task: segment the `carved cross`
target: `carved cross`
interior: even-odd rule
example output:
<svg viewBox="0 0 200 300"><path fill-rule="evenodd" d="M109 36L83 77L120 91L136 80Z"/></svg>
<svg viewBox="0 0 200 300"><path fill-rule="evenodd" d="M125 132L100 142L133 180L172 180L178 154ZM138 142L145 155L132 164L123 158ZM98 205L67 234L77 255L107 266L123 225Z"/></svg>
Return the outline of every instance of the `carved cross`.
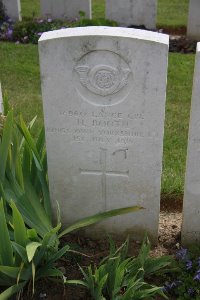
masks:
<svg viewBox="0 0 200 300"><path fill-rule="evenodd" d="M107 170L107 149L102 149L101 147L100 156L100 164L101 168L98 170L92 170L84 169L80 169L82 175L101 175L102 194L102 198L105 204L105 210L106 208L107 193L106 184L107 186L106 182L107 176L114 176L129 177L129 171L122 172L120 171L113 171ZM125 159L127 154L126 153L127 149L123 149L125 150L120 150L116 151L113 153L114 155L118 152L123 151L125 154Z"/></svg>

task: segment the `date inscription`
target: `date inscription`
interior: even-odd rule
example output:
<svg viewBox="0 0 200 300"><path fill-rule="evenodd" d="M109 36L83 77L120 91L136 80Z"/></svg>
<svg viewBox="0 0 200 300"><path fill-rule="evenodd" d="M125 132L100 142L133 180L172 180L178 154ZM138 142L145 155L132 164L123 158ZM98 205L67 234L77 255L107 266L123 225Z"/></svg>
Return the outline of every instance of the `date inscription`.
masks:
<svg viewBox="0 0 200 300"><path fill-rule="evenodd" d="M55 127L48 126L46 130L48 134L56 134L67 135L71 141L78 142L101 143L105 144L126 145L135 143L136 139L142 139L146 137L151 138L158 138L158 133L154 132L148 131L144 129L145 115L144 113L140 113L108 112L103 110L96 112L89 112L79 111L67 110L60 113L61 122L66 125L62 127Z"/></svg>

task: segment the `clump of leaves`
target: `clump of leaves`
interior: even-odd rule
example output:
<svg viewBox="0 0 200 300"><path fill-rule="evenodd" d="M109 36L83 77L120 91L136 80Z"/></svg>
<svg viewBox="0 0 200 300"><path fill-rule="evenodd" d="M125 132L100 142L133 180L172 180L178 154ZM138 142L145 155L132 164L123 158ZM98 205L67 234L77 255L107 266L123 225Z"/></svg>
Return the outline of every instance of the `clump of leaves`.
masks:
<svg viewBox="0 0 200 300"><path fill-rule="evenodd" d="M28 281L32 280L34 288L34 282L42 277L54 276L58 276L62 278L62 273L54 269L54 262L67 251L68 245L59 250L59 239L63 236L73 231L96 223L106 218L137 211L142 207L128 207L98 214L76 222L60 232L60 226L59 213L56 228L53 227L51 205L48 183L47 166L44 128L42 128L37 138L34 139L32 135L32 128L35 122L36 118L34 118L27 127L21 116L18 123L15 122L12 109L10 109L6 98L4 98L4 113L1 117L0 152L0 199L2 199L0 205L0 226L1 230L0 239L0 286L10 286L0 296L2 300L7 299L13 294L19 291Z"/></svg>
<svg viewBox="0 0 200 300"><path fill-rule="evenodd" d="M79 284L85 286L89 291L94 300L127 300L154 299L155 295L159 295L166 299L167 299L161 287L156 286L148 283L146 279L153 275L169 271L165 269L170 267L172 262L172 258L168 256L164 256L159 258L153 258L149 256L150 248L150 244L148 238L145 237L138 256L136 257L127 257L128 245L128 239L118 250L112 240L110 240L110 252L109 256L102 260L99 267L90 265L86 270L81 269L84 279L82 280L69 280L65 282L68 284Z"/></svg>
<svg viewBox="0 0 200 300"><path fill-rule="evenodd" d="M12 40L16 42L25 43L30 43L37 44L39 39L43 32L68 28L72 27L93 26L117 26L117 22L104 19L85 19L83 12L80 12L80 19L73 19L65 21L66 20L52 20L51 18L45 19L35 19L31 20L26 18L24 21L15 23L12 27L8 24L1 29L1 39L6 40Z"/></svg>
<svg viewBox="0 0 200 300"><path fill-rule="evenodd" d="M92 20L88 19L82 19L78 21L74 20L70 22L49 19L47 20L27 21L19 22L14 25L13 32L13 41L18 41L22 43L30 43L37 44L39 39L43 32L73 27L92 26L115 26L116 24L115 22L103 19Z"/></svg>
<svg viewBox="0 0 200 300"><path fill-rule="evenodd" d="M1 230L0 241L0 286L9 287L0 294L0 300L9 299L14 294L18 292L31 280L32 282L33 294L36 281L43 277L62 277L63 275L61 271L55 268L54 262L64 255L69 248L69 246L65 246L58 251L52 243L56 234L60 227L60 225L50 231L42 238L37 234L36 230L27 228L19 211L12 200L10 206L12 211L10 220L6 220L5 208L5 204L2 199L0 202L0 226Z"/></svg>
<svg viewBox="0 0 200 300"><path fill-rule="evenodd" d="M200 251L200 247L192 247L190 250L185 248L181 248L177 251L176 255L177 261L177 265L179 269L179 273L175 277L173 273L171 278L165 283L164 289L169 296L174 296L178 299L183 300L191 299L198 300L200 299L200 257L199 255Z"/></svg>

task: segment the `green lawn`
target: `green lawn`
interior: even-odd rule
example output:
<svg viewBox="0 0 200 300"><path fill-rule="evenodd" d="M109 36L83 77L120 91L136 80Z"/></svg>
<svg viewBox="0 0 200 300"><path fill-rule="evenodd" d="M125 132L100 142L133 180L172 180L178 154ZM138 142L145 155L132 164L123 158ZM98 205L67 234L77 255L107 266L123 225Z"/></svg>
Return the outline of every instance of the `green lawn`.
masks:
<svg viewBox="0 0 200 300"><path fill-rule="evenodd" d="M186 26L187 23L188 7L189 0L158 0L158 8L157 23L159 27L168 26ZM22 10L22 15L27 17L38 16L39 16L40 12L39 3L40 0L21 0ZM94 18L103 17L105 16L105 0L93 0L93 16Z"/></svg>
<svg viewBox="0 0 200 300"><path fill-rule="evenodd" d="M188 125L190 106L194 60L194 55L170 54L169 59L168 87L167 92L166 123L165 130L164 153L164 162L162 188L162 192L166 194L182 194L185 168ZM22 113L27 122L36 115L38 115L38 128L42 125L42 111L39 68L37 45L17 45L10 43L4 43L0 42L0 78L2 82L3 89L7 91L10 100L14 107L17 115Z"/></svg>
<svg viewBox="0 0 200 300"><path fill-rule="evenodd" d="M158 27L168 26L170 27L183 26L187 26L189 0L158 0L158 6L157 23Z"/></svg>

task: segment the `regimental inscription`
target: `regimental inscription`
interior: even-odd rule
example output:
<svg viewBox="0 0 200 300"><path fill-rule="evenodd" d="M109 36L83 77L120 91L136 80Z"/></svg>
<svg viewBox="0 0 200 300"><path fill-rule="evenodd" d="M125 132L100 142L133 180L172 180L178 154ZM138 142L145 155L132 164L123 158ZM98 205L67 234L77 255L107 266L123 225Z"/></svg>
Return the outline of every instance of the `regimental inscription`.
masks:
<svg viewBox="0 0 200 300"><path fill-rule="evenodd" d="M121 102L125 100L130 91L131 87L134 87L131 83L133 79L132 73L130 68L127 62L121 57L117 54L113 52L104 50L99 50L97 51L93 51L83 56L77 63L74 69L75 83L76 88L80 96L85 100L91 104L101 106L107 106L114 105Z"/></svg>
<svg viewBox="0 0 200 300"><path fill-rule="evenodd" d="M101 175L102 195L102 200L105 205L105 210L107 209L106 205L107 201L107 184L106 179L107 181L107 176L114 176L129 177L129 170L125 171L127 172L108 170L107 167L107 149L100 148L100 169L96 170L82 169L80 167L80 171L82 175ZM112 154L114 155L118 152L124 152L124 159L127 159L127 150L129 149L120 149L116 151Z"/></svg>
<svg viewBox="0 0 200 300"><path fill-rule="evenodd" d="M51 125L47 127L47 132L51 134L56 134L65 135L70 141L77 142L95 143L108 144L113 144L117 146L122 145L130 145L142 140L145 138L157 140L159 137L159 132L145 129L145 113L139 112L130 113L120 112L114 112L106 111L105 108L98 111L89 111L71 110L61 111L60 115L63 121L63 127L51 127Z"/></svg>

